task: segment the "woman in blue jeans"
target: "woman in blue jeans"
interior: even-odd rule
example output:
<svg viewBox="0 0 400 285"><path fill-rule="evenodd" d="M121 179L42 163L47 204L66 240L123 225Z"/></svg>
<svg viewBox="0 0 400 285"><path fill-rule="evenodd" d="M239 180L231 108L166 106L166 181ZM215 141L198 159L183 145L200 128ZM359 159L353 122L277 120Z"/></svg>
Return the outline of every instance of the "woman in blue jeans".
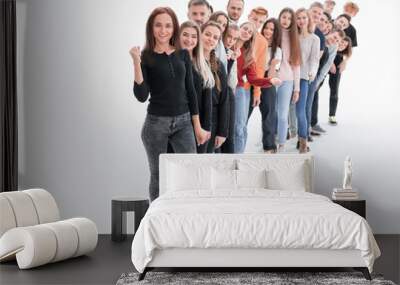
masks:
<svg viewBox="0 0 400 285"><path fill-rule="evenodd" d="M313 25L307 10L305 8L301 8L296 11L296 21L299 33L299 37L301 50L301 58L302 60L300 68L300 94L299 99L296 104L296 113L298 128L298 147L300 153L305 153L309 151L309 147L307 146L308 128L306 112L306 106L309 82L314 80L315 77L318 70L319 62L319 52L320 40L313 32Z"/></svg>
<svg viewBox="0 0 400 285"><path fill-rule="evenodd" d="M277 78L257 78L255 62L253 56L254 42L254 38L256 30L254 24L245 21L240 27L240 35L236 45L236 49L240 49L241 53L237 60L237 69L238 83L235 94L235 136L234 143L235 153L243 153L246 147L247 135L247 127L250 99L250 89L245 89L244 84L246 80L253 85L265 88L275 85L279 85L281 81Z"/></svg>
<svg viewBox="0 0 400 285"><path fill-rule="evenodd" d="M276 153L277 149L275 140L277 119L276 106L276 89L275 85L270 87L261 89L261 102L259 106L262 119L262 137L263 149L265 153ZM262 34L268 42L269 46L267 56L265 69L266 71L265 75L269 77L276 77L279 69L282 58L282 51L279 46L281 41L281 32L278 20L274 18L271 18L267 20L262 28Z"/></svg>
<svg viewBox="0 0 400 285"><path fill-rule="evenodd" d="M199 118L198 111L197 95L193 84L192 67L190 56L187 50L178 50L176 46L178 39L179 24L176 16L172 9L165 7L153 10L147 22L146 29L146 46L141 54L139 47L133 47L130 51L134 65L134 95L141 102L145 102L150 96L147 115L142 131L142 140L147 154L150 171L150 182L149 191L151 202L159 196L159 154L167 152L168 142L172 147L175 153L196 153L195 135L199 145L205 143L209 137L209 133L202 129Z"/></svg>
<svg viewBox="0 0 400 285"><path fill-rule="evenodd" d="M281 47L283 55L280 70L279 77L282 81L282 82L277 91L277 116L278 120L277 125L278 145L278 152L283 152L286 141L288 126L289 107L291 102L296 103L299 97L300 85L300 69L301 57L300 46L297 27L295 20L295 12L290 8L285 8L281 11L278 19L282 30L282 34Z"/></svg>

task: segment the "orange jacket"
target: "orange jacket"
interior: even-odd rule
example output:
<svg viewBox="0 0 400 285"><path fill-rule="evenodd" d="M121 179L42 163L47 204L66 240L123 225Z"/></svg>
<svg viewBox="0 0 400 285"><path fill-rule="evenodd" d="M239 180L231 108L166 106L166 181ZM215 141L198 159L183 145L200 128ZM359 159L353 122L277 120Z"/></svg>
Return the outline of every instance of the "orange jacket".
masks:
<svg viewBox="0 0 400 285"><path fill-rule="evenodd" d="M255 57L256 73L257 77L261 78L264 77L265 71L266 61L268 49L268 43L266 39L258 32L256 33L255 42L255 49L254 47ZM254 97L260 97L261 93L260 87L254 86ZM245 89L249 89L251 84L247 81L244 86Z"/></svg>

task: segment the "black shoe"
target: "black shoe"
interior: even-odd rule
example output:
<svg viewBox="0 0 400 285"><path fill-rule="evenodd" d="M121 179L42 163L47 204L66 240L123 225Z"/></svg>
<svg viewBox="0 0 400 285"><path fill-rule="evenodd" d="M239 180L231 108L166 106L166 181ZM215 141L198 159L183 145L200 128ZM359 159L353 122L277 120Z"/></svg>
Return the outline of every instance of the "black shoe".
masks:
<svg viewBox="0 0 400 285"><path fill-rule="evenodd" d="M321 134L317 132L312 131L310 132L311 136L320 136Z"/></svg>
<svg viewBox="0 0 400 285"><path fill-rule="evenodd" d="M297 149L301 148L300 147L300 141L297 141L296 148Z"/></svg>
<svg viewBox="0 0 400 285"><path fill-rule="evenodd" d="M310 136L308 136L308 142L313 142L314 141L312 137Z"/></svg>

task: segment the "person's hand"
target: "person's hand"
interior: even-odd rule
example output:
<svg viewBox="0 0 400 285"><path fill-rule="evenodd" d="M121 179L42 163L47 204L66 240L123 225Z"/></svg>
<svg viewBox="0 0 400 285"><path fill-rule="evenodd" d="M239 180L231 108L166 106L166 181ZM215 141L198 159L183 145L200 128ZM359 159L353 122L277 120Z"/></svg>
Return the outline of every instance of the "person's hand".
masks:
<svg viewBox="0 0 400 285"><path fill-rule="evenodd" d="M277 86L278 86L282 83L280 79L276 77L272 78L271 77L270 81L272 85Z"/></svg>
<svg viewBox="0 0 400 285"><path fill-rule="evenodd" d="M140 63L141 61L141 51L139 46L135 46L131 48L129 52L132 58L135 63Z"/></svg>
<svg viewBox="0 0 400 285"><path fill-rule="evenodd" d="M253 101L253 105L252 105L254 108L259 106L261 102L261 100L260 96L254 96Z"/></svg>
<svg viewBox="0 0 400 285"><path fill-rule="evenodd" d="M216 136L215 139L215 148L220 148L225 141L226 141L226 137Z"/></svg>
<svg viewBox="0 0 400 285"><path fill-rule="evenodd" d="M293 94L292 99L292 103L295 103L293 104L297 103L298 99L299 101L299 91L294 91Z"/></svg>
<svg viewBox="0 0 400 285"><path fill-rule="evenodd" d="M198 146L203 144L209 140L211 136L211 132L205 130L201 128L199 128L195 130L195 135Z"/></svg>
<svg viewBox="0 0 400 285"><path fill-rule="evenodd" d="M345 61L341 61L343 62L339 65L339 70L341 74L345 69L346 67L346 62Z"/></svg>
<svg viewBox="0 0 400 285"><path fill-rule="evenodd" d="M314 74L311 72L309 72L308 77L309 77L309 81L311 82L315 80L315 74Z"/></svg>
<svg viewBox="0 0 400 285"><path fill-rule="evenodd" d="M336 74L336 67L333 63L332 66L330 68L330 73L335 74Z"/></svg>
<svg viewBox="0 0 400 285"><path fill-rule="evenodd" d="M232 59L235 60L240 57L241 53L240 49L238 47L237 49L233 51L232 55Z"/></svg>
<svg viewBox="0 0 400 285"><path fill-rule="evenodd" d="M227 58L228 60L233 59L234 59L234 51L233 51L230 49L228 49L227 54Z"/></svg>

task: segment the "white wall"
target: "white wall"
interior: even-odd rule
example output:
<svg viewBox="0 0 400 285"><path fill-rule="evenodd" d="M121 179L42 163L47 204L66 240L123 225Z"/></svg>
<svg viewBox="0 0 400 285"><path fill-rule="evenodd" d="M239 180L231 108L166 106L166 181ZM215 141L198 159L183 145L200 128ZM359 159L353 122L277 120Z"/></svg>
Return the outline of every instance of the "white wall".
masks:
<svg viewBox="0 0 400 285"><path fill-rule="evenodd" d="M130 46L143 44L146 18L155 6L170 5L175 9L181 20L185 20L187 1L148 0L144 1L68 0L17 0L18 41L19 158L19 176L21 188L42 187L52 192L58 202L63 217L84 216L91 218L96 222L101 233L110 233L110 197L118 195L147 196L149 173L143 146L139 135L146 111L146 105L135 100L132 94L133 71L128 53ZM328 92L325 86L320 95L320 120L329 133L311 146L317 160L316 185L319 193L329 195L332 188L341 185L343 161L347 154L352 155L354 166L354 184L367 200L367 213L369 221L375 233L400 233L400 194L397 180L400 167L398 122L399 88L397 80L400 44L397 29L400 23L396 13L400 8L400 3L394 0L386 1L380 6L379 1L359 1L361 12L353 22L358 29L359 45L342 80L338 113L339 126L327 127ZM299 1L266 1L246 0L246 9L262 4L270 10L270 14L276 16L284 6L300 7ZM250 121L249 151L254 150L256 141L259 137L259 115L257 110ZM214 1L215 10L224 9L225 1ZM303 6L307 6L313 1L303 0ZM337 1L340 6L345 2Z"/></svg>

